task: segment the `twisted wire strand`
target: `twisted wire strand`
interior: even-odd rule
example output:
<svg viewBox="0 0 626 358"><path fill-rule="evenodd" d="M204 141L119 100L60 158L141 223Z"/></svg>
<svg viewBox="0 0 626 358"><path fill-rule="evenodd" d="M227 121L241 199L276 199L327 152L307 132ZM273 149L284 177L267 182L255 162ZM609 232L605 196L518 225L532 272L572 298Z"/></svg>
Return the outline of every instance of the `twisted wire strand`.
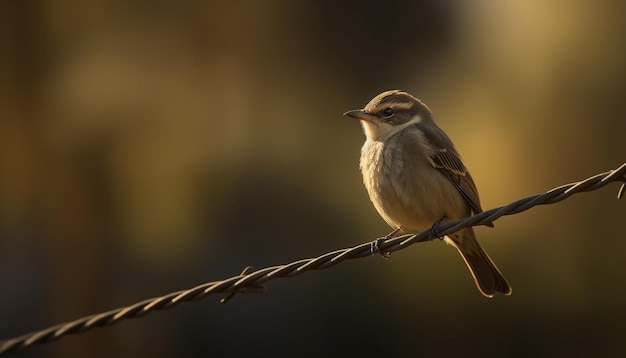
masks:
<svg viewBox="0 0 626 358"><path fill-rule="evenodd" d="M145 300L127 307L119 308L106 312L85 317L0 342L0 355L7 353L26 349L36 344L49 343L57 340L66 335L82 333L92 328L109 326L125 319L142 317L154 311L171 308L181 303L203 299L210 295L220 293L229 293L221 302L225 303L238 293L263 293L267 291L262 284L273 279L297 276L311 270L327 269L346 260L361 258L373 255L372 243L368 242L354 247L333 251L314 258L304 259L283 265L268 267L254 271L249 266L239 275L220 281L209 282L190 289L174 292L163 296ZM442 223L433 228L414 235L405 235L389 239L379 239L376 244L381 253L389 253L400 250L419 242L434 240L469 226L484 225L489 224L503 216L517 214L538 205L552 204L563 200L577 193L596 190L610 183L619 181L623 182L618 192L618 199L622 198L626 185L626 162L617 169L596 175L581 181L560 186L544 193L531 196L518 200L507 205L488 210L474 216L454 221Z"/></svg>

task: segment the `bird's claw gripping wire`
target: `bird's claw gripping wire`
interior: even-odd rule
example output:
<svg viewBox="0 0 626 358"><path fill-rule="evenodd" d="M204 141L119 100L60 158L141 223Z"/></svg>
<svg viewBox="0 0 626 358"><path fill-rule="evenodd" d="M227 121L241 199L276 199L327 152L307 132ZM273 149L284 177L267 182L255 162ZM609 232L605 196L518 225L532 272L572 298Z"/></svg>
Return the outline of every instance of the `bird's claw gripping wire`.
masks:
<svg viewBox="0 0 626 358"><path fill-rule="evenodd" d="M431 240L438 239L443 240L445 235L441 235L441 226L445 221L446 217L444 216L433 224L429 230L429 239Z"/></svg>
<svg viewBox="0 0 626 358"><path fill-rule="evenodd" d="M384 258L387 259L391 256L389 252L383 252L381 251L379 246L380 242L381 242L386 240L390 238L386 236L384 237L378 238L374 240L371 244L371 246L370 250L372 255L378 254Z"/></svg>
<svg viewBox="0 0 626 358"><path fill-rule="evenodd" d="M235 291L230 293L225 297L220 300L220 303L226 303L238 294L251 293L265 293L266 291L265 286L258 284L253 284L239 289ZM241 273L240 276L246 276L254 271L253 267L247 265Z"/></svg>
<svg viewBox="0 0 626 358"><path fill-rule="evenodd" d="M378 254L384 258L387 259L389 258L391 253L389 252L385 252L381 251L380 247L380 243L390 239L393 238L394 235L400 231L400 228L396 228L395 230L383 237L379 238L378 238L371 243L371 245L370 250L372 255Z"/></svg>

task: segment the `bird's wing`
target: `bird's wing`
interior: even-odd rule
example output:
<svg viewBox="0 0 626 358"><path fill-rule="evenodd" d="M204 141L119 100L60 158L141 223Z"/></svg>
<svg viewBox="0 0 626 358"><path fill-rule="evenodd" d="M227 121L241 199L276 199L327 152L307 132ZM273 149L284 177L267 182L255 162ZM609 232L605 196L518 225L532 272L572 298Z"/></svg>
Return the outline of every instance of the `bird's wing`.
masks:
<svg viewBox="0 0 626 358"><path fill-rule="evenodd" d="M429 157L431 164L441 172L454 186L465 199L471 207L473 212L478 213L482 212L478 192L475 184L469 172L463 163L450 138L440 129L435 125L431 126L422 126L420 127L431 146Z"/></svg>
<svg viewBox="0 0 626 358"><path fill-rule="evenodd" d="M435 167L440 170L455 187L467 201L475 213L481 213L482 211L476 186L468 170L466 169L457 153L446 148L441 149L437 149L432 153L431 160Z"/></svg>

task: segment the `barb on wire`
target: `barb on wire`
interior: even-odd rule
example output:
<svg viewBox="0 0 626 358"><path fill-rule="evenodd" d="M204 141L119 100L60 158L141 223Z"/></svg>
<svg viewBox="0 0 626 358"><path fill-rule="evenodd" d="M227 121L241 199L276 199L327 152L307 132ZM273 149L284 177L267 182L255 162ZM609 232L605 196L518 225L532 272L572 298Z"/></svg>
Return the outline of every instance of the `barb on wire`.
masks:
<svg viewBox="0 0 626 358"><path fill-rule="evenodd" d="M350 248L338 250L313 258L300 260L284 265L269 267L254 271L250 267L246 267L241 274L221 281L209 282L187 290L175 292L163 296L142 301L133 305L90 316L11 339L0 341L0 355L6 353L25 349L35 344L50 343L66 335L82 333L92 328L108 326L125 319L141 317L157 310L167 309L184 302L200 300L212 294L229 293L221 302L225 303L239 293L265 293L265 288L262 284L273 279L297 276L311 270L326 269L346 260L372 256L370 242ZM439 224L437 234L444 236L466 227L489 224L505 215L517 214L538 205L552 204L563 200L577 193L596 190L610 183L619 181L623 183L618 192L618 199L622 198L626 185L626 162L617 169L591 177L582 181L561 186L544 193L523 198L507 205L492 209L471 217ZM379 242L377 244L381 252L395 252L416 243L435 239L427 230L414 235L405 235Z"/></svg>

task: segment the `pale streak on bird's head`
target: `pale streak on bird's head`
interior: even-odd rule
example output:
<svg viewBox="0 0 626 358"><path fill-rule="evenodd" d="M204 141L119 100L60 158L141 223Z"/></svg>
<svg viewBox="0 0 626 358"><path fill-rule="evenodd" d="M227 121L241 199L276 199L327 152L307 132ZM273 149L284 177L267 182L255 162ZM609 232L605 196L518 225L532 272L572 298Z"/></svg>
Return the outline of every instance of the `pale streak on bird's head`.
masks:
<svg viewBox="0 0 626 358"><path fill-rule="evenodd" d="M416 98L406 92L395 90L391 90L382 93L373 98L365 107L363 111L371 116L366 120L361 121L365 134L368 140L379 141L384 141L394 134L409 126L425 121L432 121L432 116L428 107Z"/></svg>

